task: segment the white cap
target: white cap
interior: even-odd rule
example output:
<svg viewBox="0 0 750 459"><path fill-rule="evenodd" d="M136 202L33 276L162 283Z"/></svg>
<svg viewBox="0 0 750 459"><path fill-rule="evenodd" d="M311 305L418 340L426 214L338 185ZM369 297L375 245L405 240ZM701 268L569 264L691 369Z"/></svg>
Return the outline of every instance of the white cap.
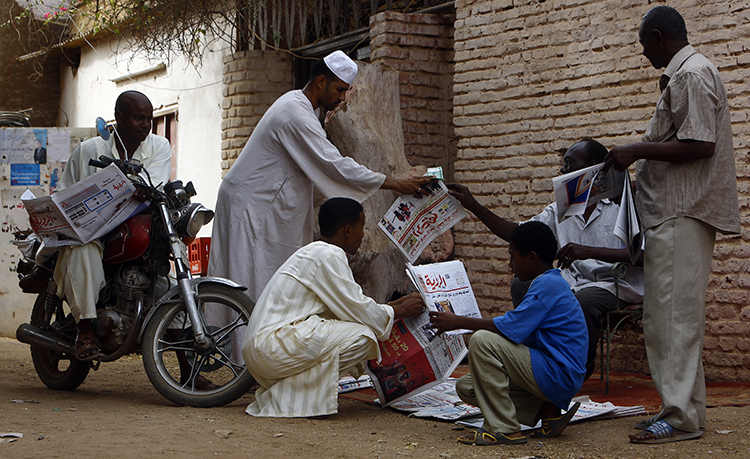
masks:
<svg viewBox="0 0 750 459"><path fill-rule="evenodd" d="M347 84L352 84L358 70L357 64L343 52L338 50L324 57L324 61L328 68L342 81Z"/></svg>

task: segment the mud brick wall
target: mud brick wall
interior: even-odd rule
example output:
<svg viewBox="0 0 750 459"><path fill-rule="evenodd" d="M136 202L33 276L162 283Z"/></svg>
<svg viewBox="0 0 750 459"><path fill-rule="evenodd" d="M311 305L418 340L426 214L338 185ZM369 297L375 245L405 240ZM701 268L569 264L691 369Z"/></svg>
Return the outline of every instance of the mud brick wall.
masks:
<svg viewBox="0 0 750 459"><path fill-rule="evenodd" d="M561 151L584 136L597 139L609 148L640 140L659 97L657 82L660 74L642 55L636 36L641 17L652 7L666 2L626 0L456 0L454 102L454 121L458 144L455 178L469 186L480 201L505 218L522 222L536 213L552 200L551 178L559 172ZM741 236L717 238L707 296L704 363L709 380L750 381L750 262L749 167L748 163L750 88L750 3L746 1L687 0L670 2L686 19L690 43L717 65L725 82L731 106L743 232ZM478 301L488 315L510 309L507 245L486 230L473 216L457 226L455 255L466 263ZM637 329L623 334L614 351L614 371L647 371L641 337Z"/></svg>
<svg viewBox="0 0 750 459"><path fill-rule="evenodd" d="M387 64L400 72L401 114L404 133L405 150L407 159L411 165L442 166L446 177L453 177L453 167L456 157L456 145L452 122L453 110L453 30L454 16L450 14L405 14L388 11L370 17L370 62Z"/></svg>
<svg viewBox="0 0 750 459"><path fill-rule="evenodd" d="M290 54L273 51L252 50L227 55L224 59L224 74L222 136L222 160L221 165L223 177L234 163L261 117L278 97L293 88L292 58Z"/></svg>

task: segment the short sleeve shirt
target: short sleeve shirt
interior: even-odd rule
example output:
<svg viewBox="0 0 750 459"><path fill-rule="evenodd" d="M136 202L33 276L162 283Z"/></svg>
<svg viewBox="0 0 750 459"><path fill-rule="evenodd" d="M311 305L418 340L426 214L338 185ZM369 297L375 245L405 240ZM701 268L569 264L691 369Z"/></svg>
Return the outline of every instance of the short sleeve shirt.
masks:
<svg viewBox="0 0 750 459"><path fill-rule="evenodd" d="M494 324L501 333L513 342L527 346L530 351L533 375L540 389L548 399L558 407L567 409L570 401L580 389L584 378L588 347L588 332L580 304L572 293L568 284L561 276L559 269L551 269L534 279L520 305L515 309L494 319Z"/></svg>
<svg viewBox="0 0 750 459"><path fill-rule="evenodd" d="M645 142L664 142L672 140L693 140L715 143L714 155L710 158L678 163L650 160L639 161L636 170L637 187L636 200L643 225L647 230L675 217L689 217L705 222L723 233L736 234L740 232L739 210L731 124L726 91L717 69L711 62L688 45L679 51L671 60L664 73L671 79L658 100L656 110L643 138Z"/></svg>

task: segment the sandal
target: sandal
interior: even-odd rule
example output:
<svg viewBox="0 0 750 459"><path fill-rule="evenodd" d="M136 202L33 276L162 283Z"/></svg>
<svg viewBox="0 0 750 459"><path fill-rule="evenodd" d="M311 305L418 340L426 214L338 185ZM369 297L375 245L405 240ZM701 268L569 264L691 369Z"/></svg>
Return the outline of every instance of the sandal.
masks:
<svg viewBox="0 0 750 459"><path fill-rule="evenodd" d="M634 428L641 430L645 430L657 421L658 414L657 414L643 421L642 421L635 423Z"/></svg>
<svg viewBox="0 0 750 459"><path fill-rule="evenodd" d="M84 338L77 339L75 343L75 350L74 352L77 359L81 361L91 361L96 359L100 357L101 352L99 347L94 343L94 337L82 337Z"/></svg>
<svg viewBox="0 0 750 459"><path fill-rule="evenodd" d="M214 390L218 388L213 382L199 374L195 377L194 386L195 390L202 391L207 391ZM187 379L182 379L181 377L180 385L184 385L187 383Z"/></svg>
<svg viewBox="0 0 750 459"><path fill-rule="evenodd" d="M672 426L663 420L658 420L644 430L634 435L630 436L631 443L646 444L656 444L681 441L698 438L704 433L700 430L692 432L683 432L677 433Z"/></svg>
<svg viewBox="0 0 750 459"><path fill-rule="evenodd" d="M575 402L564 415L556 418L542 419L542 426L531 434L531 437L538 438L548 438L555 437L561 434L577 411L581 404L580 402Z"/></svg>
<svg viewBox="0 0 750 459"><path fill-rule="evenodd" d="M502 433L491 433L482 428L478 428L470 432L474 434L472 438L458 438L458 441L463 444L484 446L493 445L511 445L527 443L527 437L525 436L511 438Z"/></svg>

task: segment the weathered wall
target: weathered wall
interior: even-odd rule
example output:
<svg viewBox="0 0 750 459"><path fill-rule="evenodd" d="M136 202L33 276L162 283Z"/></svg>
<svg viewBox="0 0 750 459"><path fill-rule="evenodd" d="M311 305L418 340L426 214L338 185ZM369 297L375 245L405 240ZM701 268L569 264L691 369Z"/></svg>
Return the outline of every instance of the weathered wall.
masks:
<svg viewBox="0 0 750 459"><path fill-rule="evenodd" d="M221 134L221 165L223 177L234 163L261 117L277 98L293 88L292 75L292 57L287 53L253 50L230 54L224 57L224 87L223 92Z"/></svg>
<svg viewBox="0 0 750 459"><path fill-rule="evenodd" d="M34 40L28 38L28 18L17 24L18 31L11 27L0 27L0 97L0 111L16 111L31 109L30 118L33 127L56 126L60 92L60 57L55 56L22 62L15 60L31 50L23 48ZM0 0L0 25L24 11L12 0Z"/></svg>
<svg viewBox="0 0 750 459"><path fill-rule="evenodd" d="M559 152L584 136L598 139L609 148L640 140L659 96L657 85L659 74L641 55L636 33L641 19L649 8L665 2L626 0L456 0L455 37L454 118L458 140L457 179L469 186L481 202L506 219L526 220L551 201L551 179L560 167ZM707 322L704 358L707 379L750 381L750 308L747 288L750 284L750 235L748 161L750 88L744 82L750 75L750 6L749 2L690 0L668 2L682 13L687 23L690 42L717 65L727 87L732 114L743 230L742 237L718 237L707 297ZM466 263L478 301L489 315L510 308L507 245L487 231L479 221L472 217L457 226L455 255ZM620 344L614 370L647 371L641 341Z"/></svg>
<svg viewBox="0 0 750 459"><path fill-rule="evenodd" d="M453 167L456 157L456 144L452 121L453 101L453 24L455 17L451 14L405 14L388 11L370 17L371 62L386 64L399 71L401 117L403 126L405 147L407 160L413 165L442 166L447 178L453 178Z"/></svg>

